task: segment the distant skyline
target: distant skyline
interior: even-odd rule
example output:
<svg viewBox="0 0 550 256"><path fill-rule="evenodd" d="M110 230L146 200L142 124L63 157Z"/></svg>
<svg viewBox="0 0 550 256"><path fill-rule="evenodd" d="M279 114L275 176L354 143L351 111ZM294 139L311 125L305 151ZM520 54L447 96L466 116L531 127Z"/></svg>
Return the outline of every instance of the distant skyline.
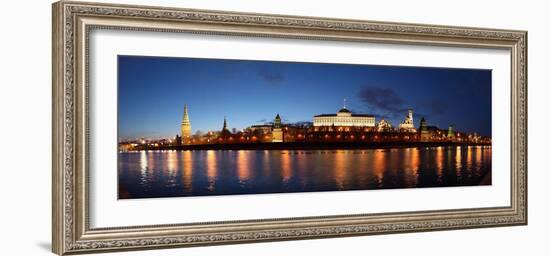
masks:
<svg viewBox="0 0 550 256"><path fill-rule="evenodd" d="M491 136L491 70L389 66L312 63L261 61L133 56L118 56L118 97L119 139L141 138L171 138L180 133L184 104L188 105L193 134L199 131L221 130L225 115L229 127L240 130L252 125L272 122L276 114L280 114L284 122L311 122L314 115L336 113L343 105L346 98L346 107L355 113L375 114L377 123L382 117L396 126L404 119L408 108L413 108L416 128L423 116L429 124L445 129L452 124L456 130Z"/></svg>

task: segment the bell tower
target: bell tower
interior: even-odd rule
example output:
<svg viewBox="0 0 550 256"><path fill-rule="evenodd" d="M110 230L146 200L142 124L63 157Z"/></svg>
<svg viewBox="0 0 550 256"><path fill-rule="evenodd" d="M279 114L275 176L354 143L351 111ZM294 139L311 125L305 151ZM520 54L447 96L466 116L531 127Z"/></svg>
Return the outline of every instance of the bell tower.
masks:
<svg viewBox="0 0 550 256"><path fill-rule="evenodd" d="M413 110L411 109L408 110L408 114L406 117L404 121L399 124L399 129L406 132L416 132L416 130L414 127Z"/></svg>

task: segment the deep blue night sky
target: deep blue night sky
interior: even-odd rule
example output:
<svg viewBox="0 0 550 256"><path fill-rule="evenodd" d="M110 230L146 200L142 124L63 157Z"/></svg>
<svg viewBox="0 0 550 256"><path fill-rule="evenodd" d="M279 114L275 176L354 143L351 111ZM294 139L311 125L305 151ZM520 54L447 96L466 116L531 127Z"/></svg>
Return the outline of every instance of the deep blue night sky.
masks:
<svg viewBox="0 0 550 256"><path fill-rule="evenodd" d="M188 105L192 131L220 130L226 115L229 128L242 129L254 124L270 123L278 112L285 122L311 121L314 115L322 113L335 113L343 106L343 99L347 99L347 108L356 113L375 114L377 123L382 117L388 120L396 127L404 118L409 107L415 111L415 123L417 127L421 117L425 117L429 125L435 125L446 129L450 123L459 131L474 132L487 136L491 136L491 70L410 67L257 61L131 56L118 56L119 108L119 139L173 137L179 133L184 104Z"/></svg>

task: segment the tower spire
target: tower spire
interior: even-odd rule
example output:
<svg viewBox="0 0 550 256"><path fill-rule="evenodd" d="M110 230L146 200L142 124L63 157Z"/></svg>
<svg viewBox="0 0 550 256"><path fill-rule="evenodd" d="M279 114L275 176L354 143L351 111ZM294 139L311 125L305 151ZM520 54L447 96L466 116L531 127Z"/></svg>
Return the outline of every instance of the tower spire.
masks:
<svg viewBox="0 0 550 256"><path fill-rule="evenodd" d="M281 122L281 118L279 114L277 112L277 114L274 120L274 128L280 128L282 124Z"/></svg>
<svg viewBox="0 0 550 256"><path fill-rule="evenodd" d="M227 125L226 116L224 116L224 120L223 127L222 131L226 131L227 129Z"/></svg>
<svg viewBox="0 0 550 256"><path fill-rule="evenodd" d="M187 139L191 137L191 125L189 117L187 104L185 104L184 107L184 112L181 125L181 133L182 139Z"/></svg>
<svg viewBox="0 0 550 256"><path fill-rule="evenodd" d="M343 108L346 109L346 100L344 97L343 102Z"/></svg>
<svg viewBox="0 0 550 256"><path fill-rule="evenodd" d="M188 113L188 109L187 104L184 104L184 114L183 121L189 121Z"/></svg>
<svg viewBox="0 0 550 256"><path fill-rule="evenodd" d="M272 129L272 142L283 142L284 140L283 132L282 128L281 119L280 115L277 112L277 115L276 115Z"/></svg>

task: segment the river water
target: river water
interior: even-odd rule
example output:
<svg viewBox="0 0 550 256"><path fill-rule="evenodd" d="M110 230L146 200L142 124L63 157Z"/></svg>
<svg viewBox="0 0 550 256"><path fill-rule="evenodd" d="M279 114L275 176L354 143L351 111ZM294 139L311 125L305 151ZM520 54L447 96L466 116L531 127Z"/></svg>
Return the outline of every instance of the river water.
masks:
<svg viewBox="0 0 550 256"><path fill-rule="evenodd" d="M219 195L271 193L378 189L486 185L491 185L491 146L454 146L447 147L406 148L351 150L232 150L220 151L216 150L200 151L150 151L120 152L118 162L119 199Z"/></svg>

